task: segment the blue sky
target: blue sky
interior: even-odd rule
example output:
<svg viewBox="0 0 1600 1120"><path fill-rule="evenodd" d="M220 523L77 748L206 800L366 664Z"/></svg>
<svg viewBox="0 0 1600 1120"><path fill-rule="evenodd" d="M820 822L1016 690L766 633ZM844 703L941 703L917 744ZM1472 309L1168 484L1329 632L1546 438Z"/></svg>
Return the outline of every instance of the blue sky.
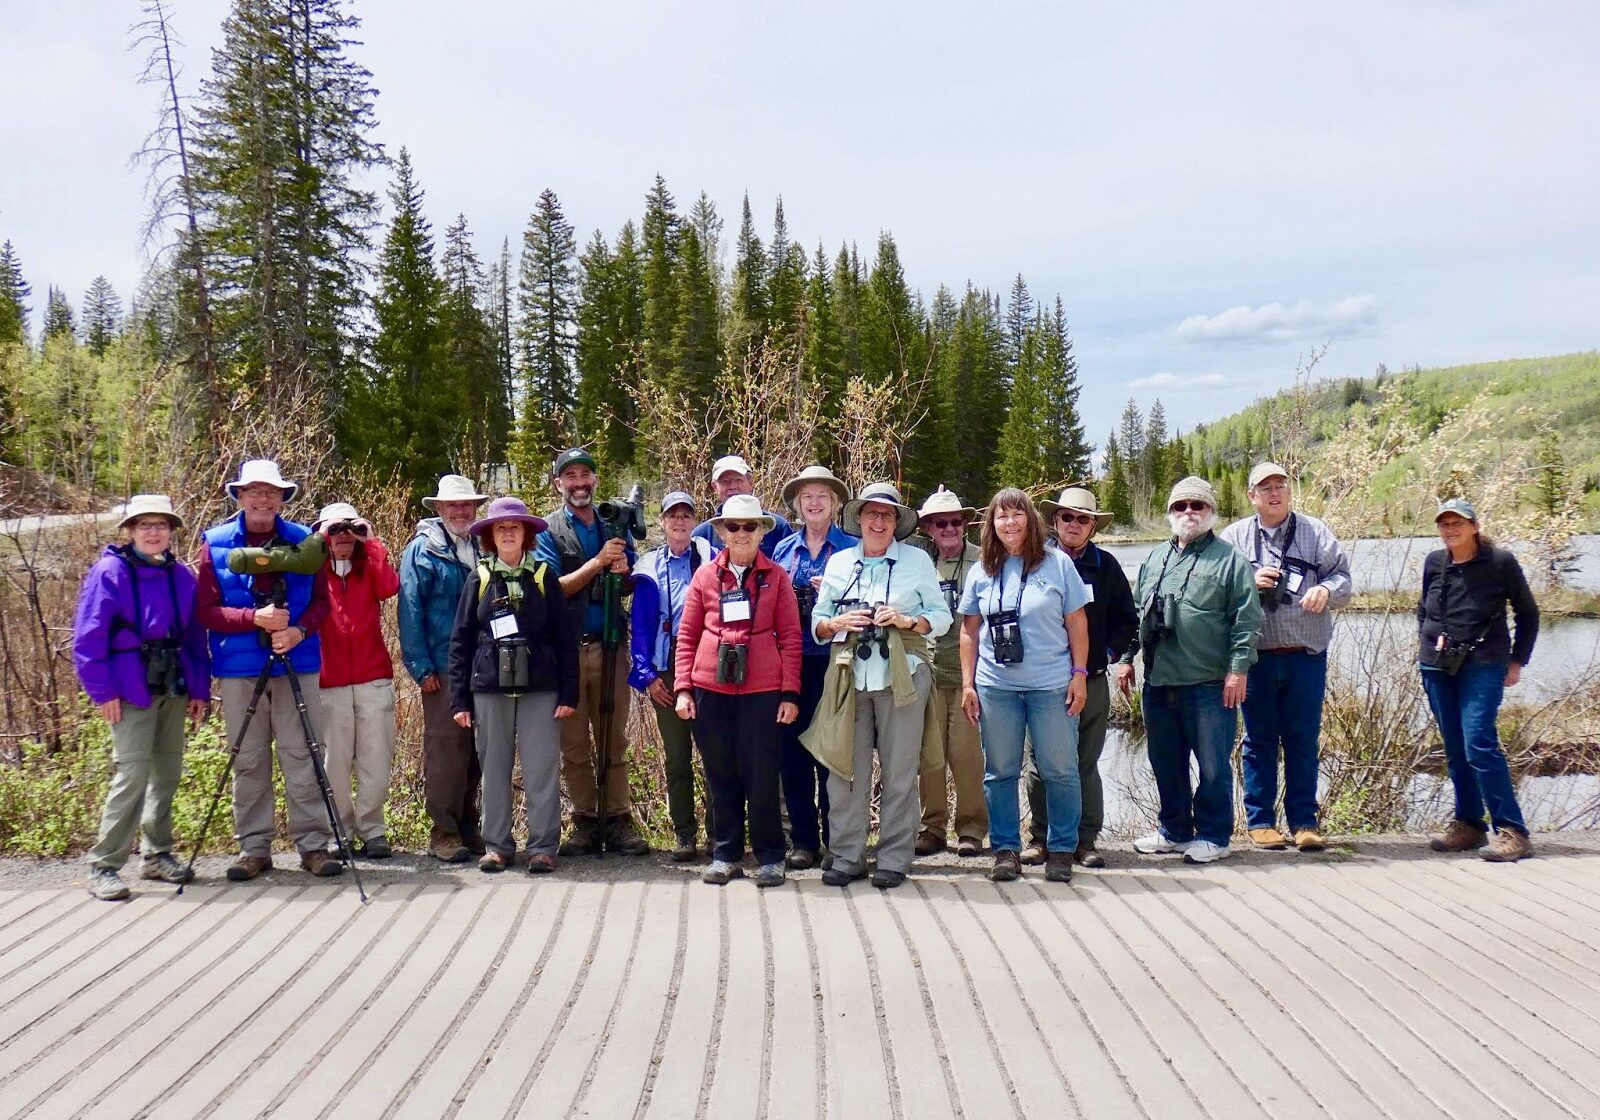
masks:
<svg viewBox="0 0 1600 1120"><path fill-rule="evenodd" d="M487 258L520 232L541 189L553 187L583 240L635 216L657 170L686 208L703 189L719 204L731 237L746 190L765 233L780 192L791 232L809 247L855 239L869 255L880 228L894 232L911 283L930 297L939 283L1006 289L1020 271L1038 297L1064 299L1084 384L1082 406L1091 439L1102 441L1126 397L1165 401L1170 421L1189 429L1290 381L1298 356L1331 341L1320 375L1589 350L1600 344L1600 90L1600 6L1582 3L1109 4L1053 3L535 3L384 0L358 6L365 44L354 53L375 74L382 143L410 147L437 231L464 211ZM139 59L127 49L132 3L9 0L0 51L1 237L17 244L39 309L52 282L76 300L97 272L128 296L140 272L141 173L127 162L156 113L156 94L133 84ZM219 0L173 0L190 92L205 74L227 5Z"/></svg>

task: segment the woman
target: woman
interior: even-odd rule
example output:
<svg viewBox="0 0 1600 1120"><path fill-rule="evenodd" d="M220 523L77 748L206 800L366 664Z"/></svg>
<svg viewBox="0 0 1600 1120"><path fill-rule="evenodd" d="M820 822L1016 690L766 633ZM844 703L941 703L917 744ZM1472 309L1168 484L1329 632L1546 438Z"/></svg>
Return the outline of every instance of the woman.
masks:
<svg viewBox="0 0 1600 1120"><path fill-rule="evenodd" d="M1032 741L1036 768L1044 782L1048 819L1046 879L1070 882L1082 807L1078 757L1078 716L1087 699L1088 623L1083 609L1089 597L1070 557L1046 546L1043 523L1024 491L1008 487L994 496L985 513L980 544L981 563L968 574L961 601L962 706L970 722L980 727L985 759L984 782L994 863L989 876L995 882L1015 880L1021 873L1018 787L1025 736Z"/></svg>
<svg viewBox="0 0 1600 1120"><path fill-rule="evenodd" d="M1442 834L1429 842L1435 851L1458 852L1483 848L1483 859L1511 863L1531 855L1532 848L1495 723L1505 687L1517 685L1537 637L1540 613L1516 558L1481 535L1474 506L1461 497L1441 502L1435 524L1445 548L1430 553L1424 564L1418 611L1421 679L1443 740L1455 798L1454 818ZM1508 632L1505 615L1508 603L1515 617L1515 641ZM1496 835L1489 842L1484 821L1485 806Z"/></svg>
<svg viewBox="0 0 1600 1120"><path fill-rule="evenodd" d="M119 526L121 543L107 547L85 577L75 613L73 656L80 682L111 726L114 771L96 843L90 852L89 893L106 901L126 899L130 892L118 874L131 852L136 830L143 831L141 878L182 884L194 877L172 854L172 803L181 776L185 716L197 723L206 713L210 683L206 635L198 620L195 576L171 551L173 533L183 525L166 495L134 495Z"/></svg>
<svg viewBox="0 0 1600 1120"><path fill-rule="evenodd" d="M475 730L475 745L483 775L482 833L486 849L478 864L483 872L497 873L514 864L516 851L512 830L514 757L520 755L527 824L528 873L553 872L560 833L559 736L555 721L572 716L579 696L578 639L556 572L532 557L534 539L547 525L516 498L504 497L491 502L484 517L470 526L484 557L464 585L456 614L450 649L450 685L454 723Z"/></svg>
<svg viewBox="0 0 1600 1120"><path fill-rule="evenodd" d="M932 559L921 548L901 544L916 528L916 512L902 502L892 483L870 483L843 510L844 529L861 537L859 544L837 554L828 562L813 613L813 633L819 643L841 643L830 661L824 695L805 740L812 752L827 760L831 862L822 879L827 885L844 886L865 876L873 752L877 751L881 777L877 866L871 883L882 890L900 886L909 870L920 813L918 787L925 724L932 686L929 643L949 628L951 618Z"/></svg>
<svg viewBox="0 0 1600 1120"><path fill-rule="evenodd" d="M773 728L797 720L800 679L799 607L787 573L759 551L761 539L775 524L752 495L729 496L712 523L724 546L712 561L701 565L691 581L678 632L675 665L692 667L676 681L676 711L681 720L692 721L712 800L713 859L701 877L708 884L723 885L742 874L747 816L750 842L759 864L757 886L770 888L786 881L778 782L780 748Z"/></svg>
<svg viewBox="0 0 1600 1120"><path fill-rule="evenodd" d="M820 859L820 848L829 841L827 771L801 744L800 735L820 700L828 663L828 649L811 635L811 615L826 566L836 553L856 545L859 539L844 532L835 522L842 505L850 499L849 488L824 466L814 465L804 469L784 486L782 498L796 513L801 527L778 544L773 552L773 560L787 571L798 596L803 637L799 707L803 717L785 728L781 769L783 795L790 822L791 850L786 860L789 868L799 870L813 868Z"/></svg>

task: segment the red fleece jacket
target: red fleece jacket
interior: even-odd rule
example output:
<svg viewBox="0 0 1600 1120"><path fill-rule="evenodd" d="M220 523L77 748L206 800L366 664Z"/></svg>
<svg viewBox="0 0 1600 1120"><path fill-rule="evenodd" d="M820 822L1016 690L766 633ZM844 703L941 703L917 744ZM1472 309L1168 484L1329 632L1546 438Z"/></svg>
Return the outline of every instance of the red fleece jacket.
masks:
<svg viewBox="0 0 1600 1120"><path fill-rule="evenodd" d="M688 588L677 641L674 664L678 666L677 687L680 691L693 687L733 695L777 691L796 703L799 699L802 644L798 604L788 572L759 552L753 566L745 572L744 589L752 601L753 613L749 621L725 622L722 617L720 595L736 589L734 574L729 567L730 552L722 550L711 563L700 564ZM745 683L727 684L716 681L717 647L721 641L748 646ZM693 665L686 675L680 667Z"/></svg>
<svg viewBox="0 0 1600 1120"><path fill-rule="evenodd" d="M381 626L381 602L398 594L399 578L380 539L374 538L357 542L349 575L342 577L335 574L331 556L326 562L322 574L327 586L330 608L327 620L320 629L322 660L320 683L323 688L345 687L393 677L393 667Z"/></svg>

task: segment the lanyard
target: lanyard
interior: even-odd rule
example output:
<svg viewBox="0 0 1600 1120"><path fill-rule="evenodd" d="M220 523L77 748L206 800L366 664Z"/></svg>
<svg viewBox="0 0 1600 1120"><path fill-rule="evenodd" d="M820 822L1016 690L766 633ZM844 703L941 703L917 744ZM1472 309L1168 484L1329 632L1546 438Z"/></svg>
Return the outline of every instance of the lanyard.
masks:
<svg viewBox="0 0 1600 1120"><path fill-rule="evenodd" d="M1167 574L1168 566L1174 554L1180 551L1174 542L1169 542L1168 552L1163 561L1162 567L1155 585L1151 593L1151 598L1158 597ZM1185 597L1188 585L1197 566L1199 554L1204 551L1203 547L1190 554L1187 549L1181 550L1189 555L1191 563L1177 596L1180 600ZM1178 561L1182 564L1182 556Z"/></svg>
<svg viewBox="0 0 1600 1120"><path fill-rule="evenodd" d="M847 585L835 601L848 599L851 589L860 589L864 570L865 559L857 561L854 567L854 573L851 583ZM892 580L895 560L886 556L882 558L887 563L887 573L883 601L886 604L890 603L892 592Z"/></svg>
<svg viewBox="0 0 1600 1120"><path fill-rule="evenodd" d="M995 609L989 613L993 614L998 613L1003 608L1004 592L1004 578L1005 570L1011 557L1003 561L996 580ZM1023 594L1027 580L1027 572L1023 571L1019 579L1019 583L1015 613L1020 617ZM1019 566L1023 561L1018 557Z"/></svg>
<svg viewBox="0 0 1600 1120"><path fill-rule="evenodd" d="M1287 560L1294 541L1296 526L1296 516L1292 511L1288 518L1288 522L1281 549L1274 549L1270 540L1267 540L1268 553L1277 552L1277 565L1280 569L1283 563ZM1259 515L1253 519L1256 531L1254 537L1254 563L1259 568L1262 563L1262 541L1268 537L1266 531L1260 524Z"/></svg>

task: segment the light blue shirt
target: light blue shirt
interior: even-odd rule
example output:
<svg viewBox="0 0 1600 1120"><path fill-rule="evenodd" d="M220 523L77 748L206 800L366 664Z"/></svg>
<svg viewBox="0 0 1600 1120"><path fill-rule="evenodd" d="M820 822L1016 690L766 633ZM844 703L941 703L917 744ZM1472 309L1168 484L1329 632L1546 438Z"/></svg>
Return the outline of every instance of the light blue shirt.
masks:
<svg viewBox="0 0 1600 1120"><path fill-rule="evenodd" d="M1008 555L997 577L990 577L981 564L973 566L966 578L959 609L962 616L980 616L979 653L975 677L976 685L1012 691L1061 690L1069 684L1073 663L1064 618L1088 603L1090 597L1071 559L1063 553L1049 548L1040 564L1022 580L1022 558ZM1002 610L1019 610L1024 659L1019 664L1001 665L995 661L989 616Z"/></svg>
<svg viewBox="0 0 1600 1120"><path fill-rule="evenodd" d="M933 562L922 548L892 541L883 557L866 558L860 545L836 553L827 563L812 620L814 638L817 624L840 613L837 603L841 599L858 599L871 604L884 603L910 618L927 617L931 627L928 637L935 640L953 623ZM857 691L873 691L890 688L889 661L873 645L870 657L856 659L854 670ZM924 660L913 653L908 656L913 672Z"/></svg>

